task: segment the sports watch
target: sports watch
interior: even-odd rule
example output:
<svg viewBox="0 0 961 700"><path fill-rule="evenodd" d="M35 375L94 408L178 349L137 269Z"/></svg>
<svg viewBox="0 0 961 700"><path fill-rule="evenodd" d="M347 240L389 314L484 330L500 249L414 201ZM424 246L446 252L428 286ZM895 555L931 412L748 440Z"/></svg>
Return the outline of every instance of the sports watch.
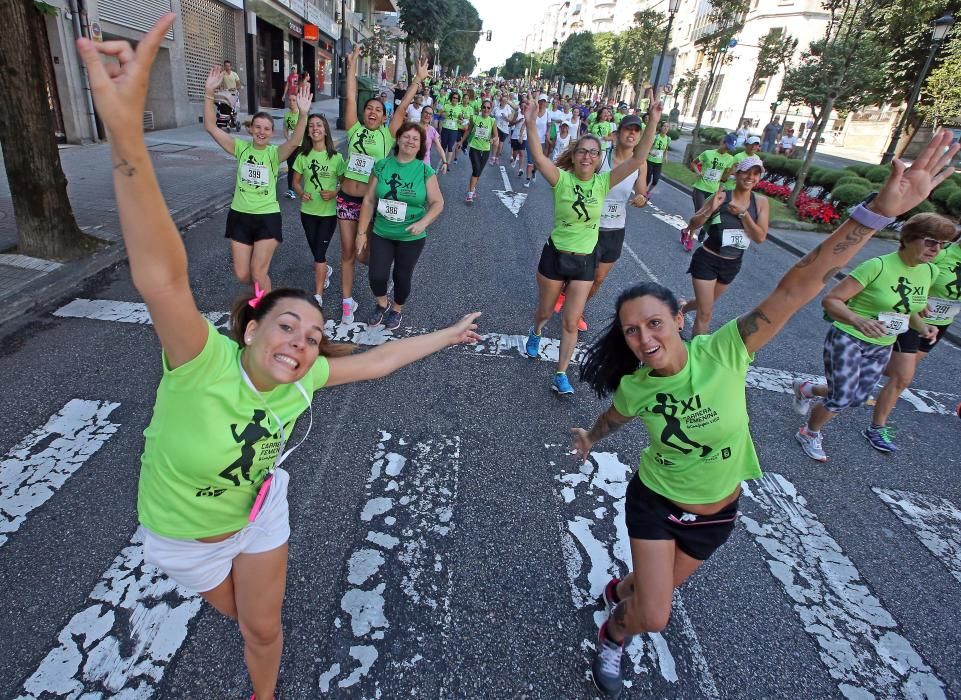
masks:
<svg viewBox="0 0 961 700"><path fill-rule="evenodd" d="M855 207L849 214L849 218L861 225L874 230L882 230L896 220L896 217L890 217L884 216L870 210L866 206L878 196L878 192L872 192L866 199Z"/></svg>

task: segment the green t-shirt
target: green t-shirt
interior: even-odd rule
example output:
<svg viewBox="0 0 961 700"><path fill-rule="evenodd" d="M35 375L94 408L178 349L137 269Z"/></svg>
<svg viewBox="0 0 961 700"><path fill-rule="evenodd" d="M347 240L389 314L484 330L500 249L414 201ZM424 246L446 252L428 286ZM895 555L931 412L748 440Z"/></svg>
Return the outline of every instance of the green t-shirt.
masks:
<svg viewBox="0 0 961 700"><path fill-rule="evenodd" d="M596 121L598 118L598 114L595 112L590 112L587 120L589 125L593 125Z"/></svg>
<svg viewBox="0 0 961 700"><path fill-rule="evenodd" d="M462 117L466 109L460 104L449 103L444 106L444 117L442 123L442 128L452 130L459 130Z"/></svg>
<svg viewBox="0 0 961 700"><path fill-rule="evenodd" d="M427 231L415 235L408 232L406 227L419 220L425 215L427 207L427 180L436 173L425 161L416 159L407 163L401 163L392 155L376 163L373 174L377 177L376 194L378 200L373 229L374 233L386 239L402 241L417 240L426 237Z"/></svg>
<svg viewBox="0 0 961 700"><path fill-rule="evenodd" d="M472 110L473 114L480 114L481 110L482 102L482 98L477 98L472 101L469 104L470 109Z"/></svg>
<svg viewBox="0 0 961 700"><path fill-rule="evenodd" d="M961 245L955 243L940 252L933 262L938 269L938 275L929 292L928 315L925 319L927 323L938 326L947 326L951 324L954 318L961 310Z"/></svg>
<svg viewBox="0 0 961 700"><path fill-rule="evenodd" d="M289 441L297 418L308 408L295 384L281 385L258 398L243 379L240 368L241 351L237 344L208 324L208 336L200 355L171 371L163 355L164 372L157 390L151 421L144 432L145 440L138 491L138 513L141 524L159 535L181 539L192 539L222 534L247 527L249 511L267 471L274 463L280 447L280 430L264 403L282 420L289 447L297 443ZM330 374L327 359L321 355L300 382L308 396L325 385Z"/></svg>
<svg viewBox="0 0 961 700"><path fill-rule="evenodd" d="M459 121L458 128L463 129L467 127L470 121L475 115L479 115L479 110L474 110L472 103L467 105L463 105Z"/></svg>
<svg viewBox="0 0 961 700"><path fill-rule="evenodd" d="M383 125L373 130L368 129L359 122L347 130L347 141L348 145L345 174L346 178L365 183L369 182L369 177L376 162L386 157L394 145L395 140L388 127Z"/></svg>
<svg viewBox="0 0 961 700"><path fill-rule="evenodd" d="M468 145L475 150L484 151L490 151L495 128L495 119L492 117L481 117L473 117L473 135Z"/></svg>
<svg viewBox="0 0 961 700"><path fill-rule="evenodd" d="M648 162L657 163L663 163L665 155L670 146L671 140L667 135L657 134L654 139L650 153L647 159Z"/></svg>
<svg viewBox="0 0 961 700"><path fill-rule="evenodd" d="M702 165L701 173L697 180L693 183L692 187L712 194L717 192L720 185L720 180L725 170L733 164L734 156L729 153L722 154L712 148L701 153L697 159Z"/></svg>
<svg viewBox="0 0 961 700"><path fill-rule="evenodd" d="M646 365L622 379L613 397L614 408L624 416L641 418L649 434L650 444L641 454L638 476L648 488L675 502L693 504L714 503L730 495L743 480L760 478L762 474L750 433L745 391L746 373L754 358L746 349L734 318L713 334L696 336L687 345L689 359L681 371L671 376L655 376Z"/></svg>
<svg viewBox="0 0 961 700"><path fill-rule="evenodd" d="M910 267L905 264L897 251L863 261L852 270L849 276L864 286L863 290L847 301L846 306L857 315L867 319L886 320L879 315L894 313L906 315L923 310L927 303L928 292L932 281L937 275L937 268L931 263ZM835 321L833 325L851 336L875 345L886 346L893 345L897 337L896 333L877 338L867 337L850 325ZM901 331L907 330L907 325L902 318Z"/></svg>
<svg viewBox="0 0 961 700"><path fill-rule="evenodd" d="M554 224L550 237L558 250L576 253L590 254L597 245L599 224L604 201L610 189L610 172L595 173L590 181L582 181L569 171L560 170L558 180L553 189L554 213Z"/></svg>
<svg viewBox="0 0 961 700"><path fill-rule="evenodd" d="M234 155L238 162L238 167L234 194L230 208L238 212L252 214L264 214L281 212L276 192L276 186L279 169L279 154L277 145L268 145L262 149L256 149L251 142L239 139L234 139Z"/></svg>
<svg viewBox="0 0 961 700"><path fill-rule="evenodd" d="M616 112L613 114L614 124L619 126L621 122L626 115L619 112Z"/></svg>
<svg viewBox="0 0 961 700"><path fill-rule="evenodd" d="M723 184L726 191L733 191L736 186L736 179L733 172ZM749 156L746 151L742 151L734 155L732 166L735 166Z"/></svg>
<svg viewBox="0 0 961 700"><path fill-rule="evenodd" d="M614 122L596 122L589 127L589 132L603 139L610 135L615 127Z"/></svg>
<svg viewBox="0 0 961 700"><path fill-rule="evenodd" d="M335 153L333 157L329 157L326 150L311 150L309 154L298 154L293 166L294 170L302 175L302 187L305 192L311 195L311 201L301 201L301 212L308 215L325 217L336 215L336 197L325 201L320 194L321 190L336 192L339 178L343 176L346 169L345 161L340 153Z"/></svg>
<svg viewBox="0 0 961 700"><path fill-rule="evenodd" d="M295 130L300 116L299 112L292 112L286 109L283 119L284 125L286 130L291 132Z"/></svg>

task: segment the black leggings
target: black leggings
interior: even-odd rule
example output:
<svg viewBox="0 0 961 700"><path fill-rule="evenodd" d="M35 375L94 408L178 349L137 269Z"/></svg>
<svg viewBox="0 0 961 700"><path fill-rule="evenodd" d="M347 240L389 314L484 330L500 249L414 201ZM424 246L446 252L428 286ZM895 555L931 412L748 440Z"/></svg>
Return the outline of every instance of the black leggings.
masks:
<svg viewBox="0 0 961 700"><path fill-rule="evenodd" d="M307 240L313 255L316 264L326 263L326 254L337 224L337 215L323 216L312 215L301 212L301 219Z"/></svg>
<svg viewBox="0 0 961 700"><path fill-rule="evenodd" d="M287 180L288 190L293 191L293 187L294 163L300 150L298 147L290 156L286 161L288 169L287 174Z"/></svg>
<svg viewBox="0 0 961 700"><path fill-rule="evenodd" d="M662 167L662 163L655 163L648 161L647 164L647 183L648 187L656 186L660 178Z"/></svg>
<svg viewBox="0 0 961 700"><path fill-rule="evenodd" d="M370 288L376 297L386 296L391 268L393 263L393 299L399 305L404 306L410 293L412 278L415 266L425 246L426 237L410 241L400 241L384 238L374 232L369 238L370 249L368 266Z"/></svg>
<svg viewBox="0 0 961 700"><path fill-rule="evenodd" d="M481 175L490 155L490 151L479 150L472 147L469 150L469 156L472 167L472 176L477 177Z"/></svg>

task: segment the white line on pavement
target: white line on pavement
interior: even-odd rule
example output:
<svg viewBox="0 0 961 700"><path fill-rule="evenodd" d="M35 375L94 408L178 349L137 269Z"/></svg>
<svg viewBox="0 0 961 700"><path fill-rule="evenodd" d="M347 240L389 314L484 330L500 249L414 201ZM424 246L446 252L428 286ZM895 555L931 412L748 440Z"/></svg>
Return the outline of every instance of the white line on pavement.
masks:
<svg viewBox="0 0 961 700"><path fill-rule="evenodd" d="M47 502L67 480L90 459L117 430L120 425L109 422L108 417L120 404L108 402L72 399L42 426L36 429L10 450L0 463L0 547L6 542L9 534L15 532L22 526L30 512Z"/></svg>
<svg viewBox="0 0 961 700"><path fill-rule="evenodd" d="M593 605L612 576L622 577L632 569L630 546L624 516L626 487L636 470L620 461L615 453L593 452L589 461L576 465L571 454L565 451L558 461L571 465L570 469L551 464L559 473L555 476L563 503L561 510L560 536L574 607L579 610ZM687 613L680 592L675 592L671 625L665 634L654 633L635 636L626 649L633 666L633 680L626 681L626 685L639 685L644 696L665 697L661 683L677 684L680 677L693 678L698 686L697 698L719 698L720 693L709 669L695 630ZM598 629L608 615L599 608L593 615ZM582 650L594 649L591 642L583 642ZM654 685L655 677L662 680ZM547 445L556 449L560 445Z"/></svg>
<svg viewBox="0 0 961 700"><path fill-rule="evenodd" d="M460 457L460 438L436 437L421 441L395 437L383 430L372 457L371 472L365 488L367 499L359 516L364 528L370 527L364 539L356 543L347 564L347 589L341 600L342 616L337 617L327 640L327 659L320 664L319 692L342 694L345 687L359 697L381 697L380 681L367 675L376 663L379 678L416 679L420 674L404 672L421 665L444 669L444 642L449 629L453 577L448 554L451 545L448 537L455 527L453 516L457 499ZM411 623L415 618L430 623L419 629Z"/></svg>
<svg viewBox="0 0 961 700"><path fill-rule="evenodd" d="M167 666L186 638L190 621L201 608L201 599L179 587L171 580L144 562L139 528L130 541L103 575L88 597L88 605L72 617L57 637L59 645L51 650L24 684L19 700L38 700L42 698L57 697L81 700L108 697L145 699L153 696Z"/></svg>
<svg viewBox="0 0 961 700"><path fill-rule="evenodd" d="M744 525L752 535L774 578L781 583L804 627L818 645L820 656L844 697L855 699L878 697L944 698L944 684L899 631L899 625L869 588L858 570L790 482L779 474L769 473L761 479L743 485L745 495L760 507L763 515L761 522L743 514Z"/></svg>
<svg viewBox="0 0 961 700"><path fill-rule="evenodd" d="M77 298L54 312L54 316L144 324L151 323L144 303L81 299ZM398 337L407 337L428 333L429 329L403 328L397 335L380 327L369 328L365 323L346 324L327 320L324 331L331 340L366 346L379 345ZM482 335L482 341L474 345L456 346L450 350L480 356L525 356L526 335L516 334L486 333ZM747 386L789 395L793 393L792 385L793 379L805 379L823 383L825 378L816 375L777 369L752 366L747 374ZM901 397L918 412L953 416L961 396L928 390L907 389ZM560 340L543 336L538 360L557 363ZM226 312L206 312L205 316L219 328L226 328L230 318ZM575 350L572 362L577 365L585 347L580 343Z"/></svg>
<svg viewBox="0 0 961 700"><path fill-rule="evenodd" d="M651 280L658 284L662 284L660 281L629 245L625 241L623 247L648 276Z"/></svg>
<svg viewBox="0 0 961 700"><path fill-rule="evenodd" d="M873 488L874 492L915 535L921 542L948 570L951 575L961 584L961 510L948 500L935 496L896 490Z"/></svg>
<svg viewBox="0 0 961 700"><path fill-rule="evenodd" d="M504 186L504 191L512 191L512 187L505 167L501 165L499 168L502 179Z"/></svg>
<svg viewBox="0 0 961 700"><path fill-rule="evenodd" d="M527 194L515 192L513 189L504 166L499 167L504 186L504 190L493 190L502 203L508 208L516 218L527 197Z"/></svg>

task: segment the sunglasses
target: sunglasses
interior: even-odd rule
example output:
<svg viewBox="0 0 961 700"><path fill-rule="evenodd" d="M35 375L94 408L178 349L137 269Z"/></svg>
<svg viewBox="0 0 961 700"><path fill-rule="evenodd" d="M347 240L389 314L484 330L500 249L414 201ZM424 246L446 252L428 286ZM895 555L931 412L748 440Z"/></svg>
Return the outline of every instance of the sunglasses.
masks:
<svg viewBox="0 0 961 700"><path fill-rule="evenodd" d="M577 148L574 152L577 156L589 155L590 157L595 158L599 157L600 151L596 149Z"/></svg>
<svg viewBox="0 0 961 700"><path fill-rule="evenodd" d="M921 238L926 248L934 248L945 249L951 245L951 241L943 241L927 237Z"/></svg>

